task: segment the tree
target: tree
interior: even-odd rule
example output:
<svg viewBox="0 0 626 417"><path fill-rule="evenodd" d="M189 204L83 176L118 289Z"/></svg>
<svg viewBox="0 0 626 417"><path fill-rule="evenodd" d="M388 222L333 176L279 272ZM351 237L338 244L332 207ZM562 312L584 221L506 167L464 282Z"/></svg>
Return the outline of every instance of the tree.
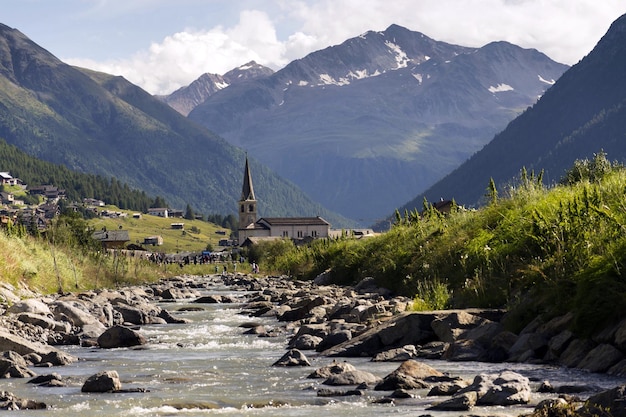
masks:
<svg viewBox="0 0 626 417"><path fill-rule="evenodd" d="M167 204L165 200L161 197L160 196L156 196L153 202L150 206L150 208L160 208L167 207Z"/></svg>
<svg viewBox="0 0 626 417"><path fill-rule="evenodd" d="M195 219L195 215L194 211L190 205L191 204L187 204L185 213L184 218L188 220L192 220Z"/></svg>
<svg viewBox="0 0 626 417"><path fill-rule="evenodd" d="M494 179L491 177L487 191L487 195L486 195L489 200L490 203L496 203L498 199L498 193Z"/></svg>

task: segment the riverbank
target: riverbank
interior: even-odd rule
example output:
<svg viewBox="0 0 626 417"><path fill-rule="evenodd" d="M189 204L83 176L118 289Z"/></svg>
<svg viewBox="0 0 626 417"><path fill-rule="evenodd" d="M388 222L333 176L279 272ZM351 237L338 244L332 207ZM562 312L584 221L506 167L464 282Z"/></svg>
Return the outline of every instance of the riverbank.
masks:
<svg viewBox="0 0 626 417"><path fill-rule="evenodd" d="M26 371L21 377L32 378L35 372L79 360L65 352L64 346L72 345L102 349L139 349L148 342L141 332L154 326L184 326L188 324L179 310L170 312L167 307L177 300L188 300L185 310L206 308L209 304L240 310L249 319L241 329L246 336L263 340L282 337L285 341L287 367L306 365L310 358L335 357L339 364L350 363L350 357L395 363L393 371L383 375L372 375L343 365L318 370L317 397L340 400L349 396L372 397L372 401L394 403L416 401L416 394L427 387L435 392L428 401L429 406L471 410L476 406L494 404L511 407L516 404L531 404L537 390L554 391L553 400L566 393L585 399L598 393L599 389L579 381L568 385L551 386L550 381L531 381L518 373L504 374L500 372L491 377L475 375L478 379L464 380L420 364L420 360L437 358L449 361L537 362L546 358L537 335L542 335L549 350L566 327L566 318L557 323L534 325L534 330L515 335L506 331L501 323L505 312L497 310L473 310L426 312L409 312L411 299L392 296L387 290L376 287L371 280L365 280L353 288L294 281L277 277L257 277L230 274L200 277L182 276L147 286L42 297L36 294L27 294L5 288L6 310L1 317L3 328L9 331L0 333L0 351L16 351L25 361L25 365L11 364L8 368ZM99 387L100 391L119 391L125 389L113 376L109 390ZM51 378L45 384L64 385L63 378ZM228 294L212 290L228 287ZM589 347L586 357L596 348ZM11 370L9 374L15 377L19 374ZM283 366L278 359L274 366ZM577 339L570 337L569 345Z"/></svg>

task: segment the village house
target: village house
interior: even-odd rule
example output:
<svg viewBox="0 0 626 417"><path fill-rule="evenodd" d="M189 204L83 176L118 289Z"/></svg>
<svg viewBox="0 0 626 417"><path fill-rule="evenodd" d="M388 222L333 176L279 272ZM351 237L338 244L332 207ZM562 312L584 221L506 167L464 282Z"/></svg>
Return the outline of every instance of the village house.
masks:
<svg viewBox="0 0 626 417"><path fill-rule="evenodd" d="M55 186L51 185L42 185L40 186L28 186L28 192L32 195L41 195L49 200L53 200L57 201L62 198L65 198L66 191Z"/></svg>
<svg viewBox="0 0 626 417"><path fill-rule="evenodd" d="M94 207L101 207L105 206L105 202L104 201L93 198L84 198L83 200L83 204L87 206Z"/></svg>
<svg viewBox="0 0 626 417"><path fill-rule="evenodd" d="M100 241L104 249L116 249L123 248L130 239L128 230L113 230L109 231L105 229L93 233L92 236L95 240Z"/></svg>
<svg viewBox="0 0 626 417"><path fill-rule="evenodd" d="M0 172L0 185L5 185L12 186L23 185L22 181L18 178L13 178L9 172Z"/></svg>
<svg viewBox="0 0 626 417"><path fill-rule="evenodd" d="M168 217L173 218L183 218L184 215L183 210L179 209L168 209Z"/></svg>
<svg viewBox="0 0 626 417"><path fill-rule="evenodd" d="M160 217L167 218L169 217L169 212L168 208L149 208L148 210L148 214Z"/></svg>
<svg viewBox="0 0 626 417"><path fill-rule="evenodd" d="M329 237L330 231L330 223L318 216L316 217L268 218L257 218L257 201L254 192L251 174L249 166L248 159L246 158L241 198L239 201L239 216L238 239L240 244L250 244L246 240L253 237L255 241L264 238L288 238L296 240L305 240Z"/></svg>
<svg viewBox="0 0 626 417"><path fill-rule="evenodd" d="M160 246L163 244L163 240L162 236L153 236L145 237L142 244L145 245Z"/></svg>
<svg viewBox="0 0 626 417"><path fill-rule="evenodd" d="M171 223L170 228L176 230L184 230L184 223L180 222L178 223Z"/></svg>
<svg viewBox="0 0 626 417"><path fill-rule="evenodd" d="M13 193L5 192L0 192L0 202L3 204L15 204L15 199Z"/></svg>

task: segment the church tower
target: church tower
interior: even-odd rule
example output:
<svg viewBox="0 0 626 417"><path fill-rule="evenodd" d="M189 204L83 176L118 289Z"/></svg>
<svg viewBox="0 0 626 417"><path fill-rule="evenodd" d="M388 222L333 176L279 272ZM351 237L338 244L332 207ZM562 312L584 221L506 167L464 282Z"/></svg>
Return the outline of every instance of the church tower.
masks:
<svg viewBox="0 0 626 417"><path fill-rule="evenodd" d="M249 165L247 156L246 155L245 167L241 197L239 201L239 230L245 229L250 225L257 221L257 202L255 197ZM242 237L242 233L240 233L240 240Z"/></svg>

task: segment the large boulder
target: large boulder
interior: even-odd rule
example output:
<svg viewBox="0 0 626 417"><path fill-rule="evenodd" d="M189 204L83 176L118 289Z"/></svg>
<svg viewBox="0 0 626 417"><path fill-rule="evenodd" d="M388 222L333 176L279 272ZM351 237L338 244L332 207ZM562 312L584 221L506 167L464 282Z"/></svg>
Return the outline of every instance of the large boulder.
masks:
<svg viewBox="0 0 626 417"><path fill-rule="evenodd" d="M4 358L0 358L0 378L23 378L32 377L36 374L28 368L23 360L19 361L14 361L10 359Z"/></svg>
<svg viewBox="0 0 626 417"><path fill-rule="evenodd" d="M449 399L435 404L427 409L437 411L468 411L473 408L476 404L478 396L476 392L469 391L455 396Z"/></svg>
<svg viewBox="0 0 626 417"><path fill-rule="evenodd" d="M296 349L290 349L289 351L273 364L273 366L311 366L310 362L302 352Z"/></svg>
<svg viewBox="0 0 626 417"><path fill-rule="evenodd" d="M16 294L16 288L11 285L7 283L0 283L0 302L11 305L20 302L21 298Z"/></svg>
<svg viewBox="0 0 626 417"><path fill-rule="evenodd" d="M369 372L357 370L353 370L351 371L346 371L338 374L334 374L328 377L323 383L325 385L339 386L342 385L374 385L380 382L380 378L376 376Z"/></svg>
<svg viewBox="0 0 626 417"><path fill-rule="evenodd" d="M82 392L97 393L115 392L120 391L122 386L119 375L116 371L104 371L97 374L90 376L83 385L81 389Z"/></svg>
<svg viewBox="0 0 626 417"><path fill-rule="evenodd" d="M97 340L98 344L101 348L110 348L129 347L143 345L147 343L145 337L136 331L124 326L117 325L108 329L99 336Z"/></svg>
<svg viewBox="0 0 626 417"><path fill-rule="evenodd" d="M613 417L626 417L626 385L622 385L615 388L605 391L599 393L590 397L582 408L577 411L582 416L588 417L609 415Z"/></svg>
<svg viewBox="0 0 626 417"><path fill-rule="evenodd" d="M326 366L319 368L310 374L307 378L328 378L333 375L339 374L350 371L354 371L357 369L349 363L345 362L341 362L333 361L332 363Z"/></svg>
<svg viewBox="0 0 626 417"><path fill-rule="evenodd" d="M115 311L120 314L124 323L128 323L138 325L155 323L155 318L159 317L160 308L151 304L145 303L141 303L133 305L118 304L114 306ZM163 321L159 320L160 324Z"/></svg>
<svg viewBox="0 0 626 417"><path fill-rule="evenodd" d="M68 301L60 301L60 300L51 304L51 310L53 311L55 319L60 321L67 320L71 322L74 326L81 328L82 332L81 333L86 337L97 337L106 330L106 326L91 314L86 304L78 300Z"/></svg>
<svg viewBox="0 0 626 417"><path fill-rule="evenodd" d="M487 351L484 345L475 340L469 339L465 339L459 340L450 343L448 347L442 356L443 359L450 361L480 361L486 358L487 354Z"/></svg>
<svg viewBox="0 0 626 417"><path fill-rule="evenodd" d="M19 336L10 333L0 328L0 351L13 351L23 356L31 354L35 354L41 357L50 357L51 354L58 359L57 363L51 363L54 365L59 365L76 361L76 358L52 347L42 344L31 342Z"/></svg>
<svg viewBox="0 0 626 417"><path fill-rule="evenodd" d="M505 371L499 374L481 374L476 376L472 384L458 392L457 395L472 391L476 392L478 397L477 402L478 405L494 405L505 406L517 404L525 404L530 401L531 393L529 379L515 372L509 371Z"/></svg>
<svg viewBox="0 0 626 417"><path fill-rule="evenodd" d="M576 367L584 369L594 372L605 372L624 358L623 353L613 346L608 344L601 344L590 351Z"/></svg>
<svg viewBox="0 0 626 417"><path fill-rule="evenodd" d="M325 298L316 296L315 297L311 296L313 297L308 297L302 301L300 306L284 312L283 314L278 317L278 320L283 321L294 321L301 320L307 317L314 308L326 304Z"/></svg>
<svg viewBox="0 0 626 417"><path fill-rule="evenodd" d="M295 339L290 343L290 347L292 347L301 350L315 350L323 340L321 337L315 336L308 334L303 334Z"/></svg>
<svg viewBox="0 0 626 417"><path fill-rule="evenodd" d="M352 337L352 332L348 329L343 329L334 331L329 334L320 341L316 347L316 351L320 352L345 342L349 341Z"/></svg>
<svg viewBox="0 0 626 417"><path fill-rule="evenodd" d="M587 355L595 346L591 340L585 339L573 339L569 344L560 356L558 361L563 365L569 367L576 367Z"/></svg>
<svg viewBox="0 0 626 417"><path fill-rule="evenodd" d="M47 405L41 402L37 402L33 400L26 399L22 399L17 397L13 394L9 392L5 391L0 391L0 410L15 410L13 411L22 410L38 410L47 409Z"/></svg>
<svg viewBox="0 0 626 417"><path fill-rule="evenodd" d="M455 341L466 331L470 328L477 326L483 319L479 317L462 311L461 311L443 315L432 321L431 325L439 340L444 342L451 343Z"/></svg>
<svg viewBox="0 0 626 417"><path fill-rule="evenodd" d="M48 316L53 314L47 304L40 300L36 299L26 299L15 303L9 307L8 312L15 314L26 313L30 313L42 316Z"/></svg>
<svg viewBox="0 0 626 417"><path fill-rule="evenodd" d="M416 358L419 354L415 345L407 345L400 348L391 349L377 354L372 359L373 362L402 362L407 360Z"/></svg>
<svg viewBox="0 0 626 417"><path fill-rule="evenodd" d="M323 355L328 356L356 357L371 356L383 351L408 345L417 345L431 341L435 336L430 324L436 317L434 313L420 312L412 312L400 314L383 323L360 334L345 342L330 348L322 352Z"/></svg>
<svg viewBox="0 0 626 417"><path fill-rule="evenodd" d="M415 389L428 388L429 384L425 380L432 377L443 377L442 373L424 363L413 360L408 360L404 362L395 370L390 374L384 377L382 381L376 385L375 390L392 391L399 389Z"/></svg>
<svg viewBox="0 0 626 417"><path fill-rule="evenodd" d="M46 316L28 312L24 312L17 315L17 320L29 324L40 327L44 329L52 330L56 332L69 333L72 328L70 323L66 322L56 321L48 316Z"/></svg>

